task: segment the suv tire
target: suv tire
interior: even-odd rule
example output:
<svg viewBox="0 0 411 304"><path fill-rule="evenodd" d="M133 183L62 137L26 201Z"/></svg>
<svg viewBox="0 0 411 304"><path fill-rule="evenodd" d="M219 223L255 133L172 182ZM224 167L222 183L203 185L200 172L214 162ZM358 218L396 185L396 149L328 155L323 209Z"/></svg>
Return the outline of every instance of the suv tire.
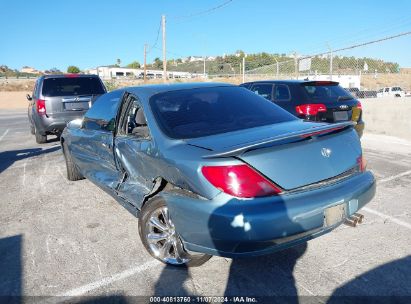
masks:
<svg viewBox="0 0 411 304"><path fill-rule="evenodd" d="M39 133L37 129L34 130L35 134L36 143L41 144L48 142L47 141L47 135L43 135Z"/></svg>

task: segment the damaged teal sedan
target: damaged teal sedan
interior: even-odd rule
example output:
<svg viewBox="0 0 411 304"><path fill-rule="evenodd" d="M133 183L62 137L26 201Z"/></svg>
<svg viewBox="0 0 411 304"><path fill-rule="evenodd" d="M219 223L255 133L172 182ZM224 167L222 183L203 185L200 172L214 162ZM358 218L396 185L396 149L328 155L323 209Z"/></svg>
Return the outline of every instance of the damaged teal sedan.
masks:
<svg viewBox="0 0 411 304"><path fill-rule="evenodd" d="M112 196L129 211L139 219L139 234L145 247L154 258L172 265L200 265L214 255L229 257L252 256L271 253L309 240L332 230L345 221L360 220L357 211L370 201L375 193L375 180L371 172L366 170L360 142L351 122L331 124L310 122L299 119L281 108L244 88L232 85L212 83L192 84L158 85L125 88L101 95L82 119L69 122L61 137L61 143L67 166L68 180L88 179Z"/></svg>

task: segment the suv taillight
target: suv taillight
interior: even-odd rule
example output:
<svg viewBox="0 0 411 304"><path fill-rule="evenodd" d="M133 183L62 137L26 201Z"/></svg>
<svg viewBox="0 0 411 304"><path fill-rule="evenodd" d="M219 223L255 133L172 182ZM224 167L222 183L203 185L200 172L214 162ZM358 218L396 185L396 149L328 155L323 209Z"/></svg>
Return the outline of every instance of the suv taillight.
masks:
<svg viewBox="0 0 411 304"><path fill-rule="evenodd" d="M358 101L357 106L357 108L362 110L362 105L360 101Z"/></svg>
<svg viewBox="0 0 411 304"><path fill-rule="evenodd" d="M37 114L38 112L41 115L46 115L46 109L45 100L39 99L38 99L36 103Z"/></svg>
<svg viewBox="0 0 411 304"><path fill-rule="evenodd" d="M213 186L226 193L239 198L250 198L277 195L283 191L280 188L268 180L246 164L242 165L224 166L206 166L202 167L202 172L204 176Z"/></svg>
<svg viewBox="0 0 411 304"><path fill-rule="evenodd" d="M301 115L316 115L320 112L326 112L327 109L325 105L323 104L305 104L297 106L296 107L296 112Z"/></svg>
<svg viewBox="0 0 411 304"><path fill-rule="evenodd" d="M359 171L361 172L365 172L366 170L367 164L366 160L362 154L361 156L357 158L357 162Z"/></svg>

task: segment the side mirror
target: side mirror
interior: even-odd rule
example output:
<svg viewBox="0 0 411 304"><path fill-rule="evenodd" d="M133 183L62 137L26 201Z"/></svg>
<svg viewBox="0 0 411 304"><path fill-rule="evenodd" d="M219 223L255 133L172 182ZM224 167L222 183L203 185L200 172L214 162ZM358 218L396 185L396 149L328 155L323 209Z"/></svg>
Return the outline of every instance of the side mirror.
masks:
<svg viewBox="0 0 411 304"><path fill-rule="evenodd" d="M27 93L26 97L28 101L31 101L32 99L32 97L28 94Z"/></svg>
<svg viewBox="0 0 411 304"><path fill-rule="evenodd" d="M80 118L78 119L73 120L69 122L68 121L67 128L73 129L77 129L81 128L83 120L84 119Z"/></svg>

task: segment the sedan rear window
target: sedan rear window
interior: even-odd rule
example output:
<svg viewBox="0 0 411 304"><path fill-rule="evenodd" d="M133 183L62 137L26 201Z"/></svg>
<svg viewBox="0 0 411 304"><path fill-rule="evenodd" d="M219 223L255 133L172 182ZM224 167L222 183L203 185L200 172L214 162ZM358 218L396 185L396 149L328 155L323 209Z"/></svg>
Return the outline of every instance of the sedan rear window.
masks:
<svg viewBox="0 0 411 304"><path fill-rule="evenodd" d="M271 102L259 96L244 88L238 87L211 87L172 91L155 95L150 99L150 104L157 121L165 134L170 137L179 139L200 137L235 131L267 125L280 123L297 119L297 118Z"/></svg>
<svg viewBox="0 0 411 304"><path fill-rule="evenodd" d="M309 99L320 99L324 102L329 101L336 101L338 98L351 99L353 98L351 94L337 84L324 85L320 84L310 83L306 84L302 84L302 85L306 94Z"/></svg>
<svg viewBox="0 0 411 304"><path fill-rule="evenodd" d="M104 94L105 91L100 80L96 77L83 77L61 78L55 77L57 78L48 78L44 79L42 91L42 95L46 97L67 96L90 95L95 95Z"/></svg>

